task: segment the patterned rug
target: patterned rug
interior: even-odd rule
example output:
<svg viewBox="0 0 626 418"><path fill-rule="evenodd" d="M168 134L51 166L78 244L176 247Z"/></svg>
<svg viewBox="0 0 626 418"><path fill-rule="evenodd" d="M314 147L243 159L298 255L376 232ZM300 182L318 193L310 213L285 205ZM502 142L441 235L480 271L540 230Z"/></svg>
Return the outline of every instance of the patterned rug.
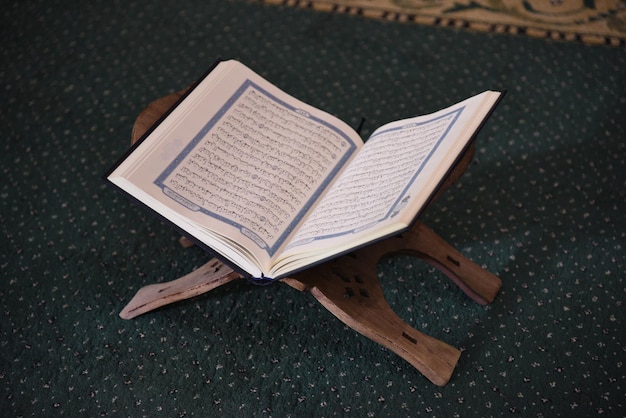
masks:
<svg viewBox="0 0 626 418"><path fill-rule="evenodd" d="M618 46L626 46L626 1L622 0L309 0L259 0L265 3L308 8L338 13L346 13L391 20L513 34L570 41Z"/></svg>

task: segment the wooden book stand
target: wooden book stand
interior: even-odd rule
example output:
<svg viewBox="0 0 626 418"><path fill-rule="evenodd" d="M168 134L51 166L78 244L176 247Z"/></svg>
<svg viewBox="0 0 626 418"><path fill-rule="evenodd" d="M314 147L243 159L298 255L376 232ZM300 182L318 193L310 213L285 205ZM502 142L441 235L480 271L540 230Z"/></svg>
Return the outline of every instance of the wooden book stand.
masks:
<svg viewBox="0 0 626 418"><path fill-rule="evenodd" d="M326 308L348 326L399 355L416 368L435 385L444 386L449 380L460 356L460 351L409 326L394 313L386 301L376 274L377 264L381 258L395 254L410 254L421 258L440 269L460 287L466 294L480 304L487 304L493 301L501 286L500 279L469 260L422 223L418 221L411 230L398 237L390 238L279 281L301 291L309 292ZM130 319L165 305L204 293L233 280L240 279L240 275L217 259L212 259L203 266L184 276L169 282L142 287L119 315L125 319ZM150 104L139 116L133 128L132 141L136 141L183 95L182 91L162 98ZM436 198L459 178L467 168L474 154L473 143L437 192ZM185 246L192 245L183 237L180 242Z"/></svg>

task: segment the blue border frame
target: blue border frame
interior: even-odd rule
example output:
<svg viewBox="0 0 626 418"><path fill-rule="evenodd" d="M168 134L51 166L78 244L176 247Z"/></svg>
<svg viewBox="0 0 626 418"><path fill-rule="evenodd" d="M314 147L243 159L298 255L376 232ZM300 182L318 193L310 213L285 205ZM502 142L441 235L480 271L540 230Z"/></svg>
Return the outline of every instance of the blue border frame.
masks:
<svg viewBox="0 0 626 418"><path fill-rule="evenodd" d="M389 132L427 124L452 115L455 115L453 119L437 141L435 145L423 161L389 210L383 217L378 220L374 221L369 224L358 228L299 241L290 244L289 248L309 243L314 241L337 237L352 234L364 230L369 229L382 222L390 218L393 214L401 209L407 202L410 196L406 196L407 191L413 184L426 165L457 121L464 110L466 106L463 106L427 121L408 123L401 126L375 132L368 140L368 142L380 135Z"/></svg>
<svg viewBox="0 0 626 418"><path fill-rule="evenodd" d="M278 248L301 220L338 172L355 151L357 147L354 142L345 132L323 120L309 114L284 102L247 78L237 90L218 111L202 128L160 175L154 180L154 184L161 188L164 194L175 201L191 210L200 212L238 228L244 236L245 235L266 251L271 258ZM349 144L348 150L335 167L327 178L323 181L303 208L297 215L294 220L277 239L274 245L270 245L252 231L233 221L197 205L189 201L166 186L164 182L178 166L194 149L233 105L250 87L256 89L270 99L293 112L297 112L301 116L305 115L310 119L327 127L342 136Z"/></svg>

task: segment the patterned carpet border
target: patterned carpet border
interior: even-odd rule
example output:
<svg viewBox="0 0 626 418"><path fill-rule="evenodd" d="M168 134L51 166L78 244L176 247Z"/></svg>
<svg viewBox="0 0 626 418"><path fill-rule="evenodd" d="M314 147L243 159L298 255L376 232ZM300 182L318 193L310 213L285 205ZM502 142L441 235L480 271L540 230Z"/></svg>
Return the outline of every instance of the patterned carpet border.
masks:
<svg viewBox="0 0 626 418"><path fill-rule="evenodd" d="M524 35L539 38L579 42L596 45L626 46L626 3L622 0L553 0L549 1L539 0L256 0L262 3L292 7L298 7L327 12L352 14L367 17L402 22L448 27L514 35Z"/></svg>

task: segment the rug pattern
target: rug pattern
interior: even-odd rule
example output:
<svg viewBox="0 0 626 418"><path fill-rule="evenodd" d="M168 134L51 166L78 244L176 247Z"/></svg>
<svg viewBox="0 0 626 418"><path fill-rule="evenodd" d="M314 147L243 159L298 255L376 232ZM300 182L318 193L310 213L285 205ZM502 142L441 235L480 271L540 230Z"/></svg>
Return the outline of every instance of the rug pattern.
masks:
<svg viewBox="0 0 626 418"><path fill-rule="evenodd" d="M626 46L626 1L620 0L432 0L259 0L264 3L308 8L323 11L361 15L367 17L476 30L570 41L617 46Z"/></svg>

